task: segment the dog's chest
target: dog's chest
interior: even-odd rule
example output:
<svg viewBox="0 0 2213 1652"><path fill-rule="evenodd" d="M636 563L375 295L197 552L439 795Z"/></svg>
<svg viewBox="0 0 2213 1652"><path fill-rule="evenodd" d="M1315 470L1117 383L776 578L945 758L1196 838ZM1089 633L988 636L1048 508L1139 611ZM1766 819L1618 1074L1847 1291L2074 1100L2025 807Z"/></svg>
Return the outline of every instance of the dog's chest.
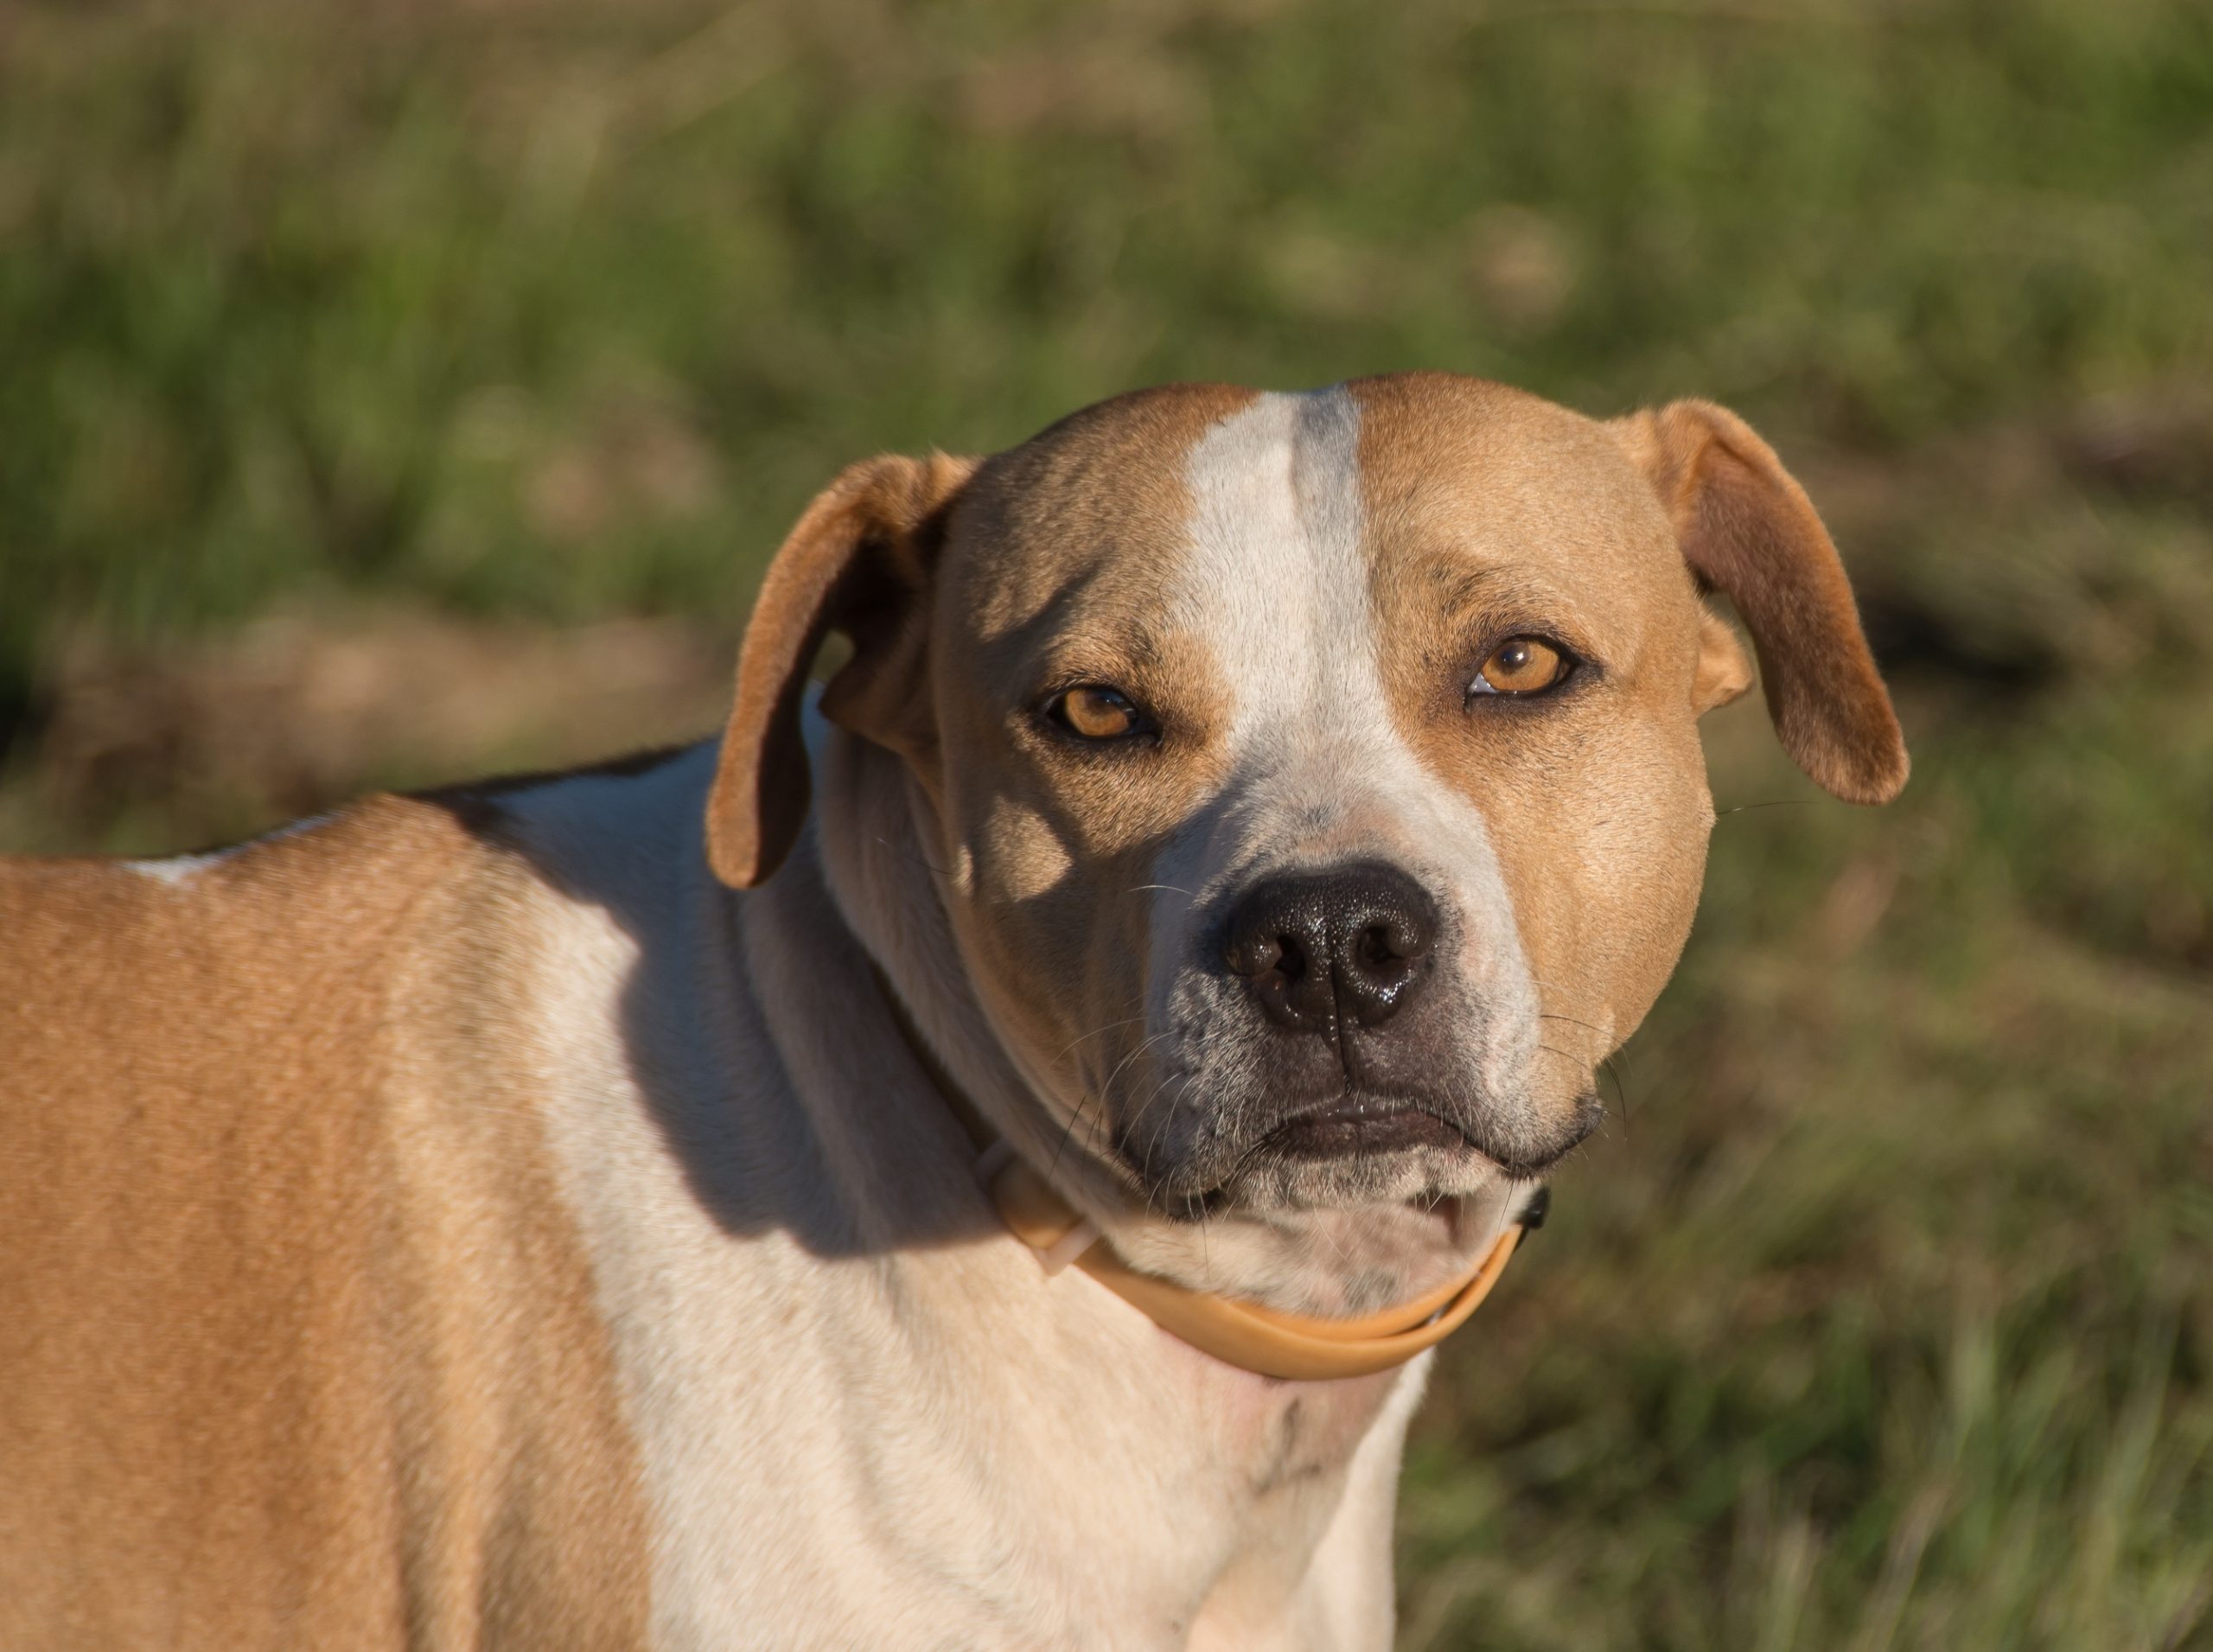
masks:
<svg viewBox="0 0 2213 1652"><path fill-rule="evenodd" d="M1080 1272L1043 1282L1033 1257L1009 1238L902 1255L823 1257L788 1228L732 1229L705 1208L645 1107L622 1103L629 1078L610 1060L577 1061L568 1069L590 1075L559 1126L616 1343L656 1525L654 1611L663 1638L679 1643L741 1643L763 1623L812 1626L832 1640L870 1644L887 1625L919 1617L955 1642L979 1646L1063 1643L1102 1622L1130 1624L1130 1644L1182 1645L1224 1580L1255 1570L1294 1584L1346 1498L1349 1469L1395 1395L1416 1387L1403 1373L1338 1383L1285 1384L1224 1366L1170 1337Z"/></svg>
<svg viewBox="0 0 2213 1652"><path fill-rule="evenodd" d="M1396 1464L1397 1435L1419 1381L1406 1373L1333 1384L1280 1384L1224 1366L1171 1338L1079 1271L1046 1280L1030 1253L992 1226L895 1245L881 1243L837 1196L839 1144L881 1162L886 1120L928 1100L883 1093L898 1048L820 1010L867 991L867 979L793 922L775 973L744 973L718 919L651 876L652 858L629 857L588 903L550 896L533 924L548 1130L588 1249L652 1510L655 1636L669 1644L884 1643L888 1626L908 1625L927 1641L977 1646L1067 1643L1125 1623L1127 1645L1184 1644L1226 1590L1280 1609L1349 1506L1387 1535L1389 1479L1362 1464ZM946 1166L896 1152L902 1182L967 1174L951 1129ZM892 1232L903 1220L872 1194L868 1218Z"/></svg>
<svg viewBox="0 0 2213 1652"><path fill-rule="evenodd" d="M1285 1489L1342 1472L1404 1375L1396 1369L1362 1378L1317 1382L1287 1382L1231 1368L1161 1333L1159 1359L1164 1370L1187 1387L1193 1424L1215 1444L1215 1470L1225 1483L1241 1485L1254 1502L1262 1503Z"/></svg>

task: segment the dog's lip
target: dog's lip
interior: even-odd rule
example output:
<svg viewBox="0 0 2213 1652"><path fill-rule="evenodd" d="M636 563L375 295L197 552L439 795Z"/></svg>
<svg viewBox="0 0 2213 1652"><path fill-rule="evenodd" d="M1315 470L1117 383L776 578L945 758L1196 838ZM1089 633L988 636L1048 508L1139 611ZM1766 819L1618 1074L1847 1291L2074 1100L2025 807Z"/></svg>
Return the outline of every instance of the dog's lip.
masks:
<svg viewBox="0 0 2213 1652"><path fill-rule="evenodd" d="M1514 1181L1534 1180L1543 1177L1595 1132L1604 1119L1604 1104L1594 1089L1579 1097L1574 1124L1559 1139L1532 1155L1503 1151L1477 1131L1425 1099L1397 1094L1345 1092L1279 1123L1260 1140L1260 1150L1284 1152L1286 1157L1336 1157L1349 1152L1394 1151L1422 1146L1465 1149ZM1291 1140L1303 1133L1318 1136L1312 1146L1302 1151ZM1345 1145L1332 1151L1328 1143L1341 1132Z"/></svg>
<svg viewBox="0 0 2213 1652"><path fill-rule="evenodd" d="M1349 1092L1278 1123L1262 1139L1261 1149L1296 1158L1333 1158L1352 1153L1384 1151L1424 1146L1482 1150L1463 1126L1435 1108L1410 1097Z"/></svg>
<svg viewBox="0 0 2213 1652"><path fill-rule="evenodd" d="M1487 1140L1477 1126L1464 1124L1433 1100L1395 1093L1340 1091L1281 1120L1237 1153L1226 1175L1196 1187L1170 1173L1158 1177L1129 1153L1126 1142L1117 1142L1118 1153L1134 1187L1171 1217L1186 1213L1193 1219L1235 1202L1236 1188L1266 1158L1329 1159L1420 1150L1466 1153L1508 1182L1540 1180L1598 1130L1604 1117L1604 1102L1594 1089L1579 1096L1574 1121L1558 1140L1531 1154L1519 1154ZM1368 1137L1333 1151L1298 1151L1283 1139L1287 1133L1315 1123L1346 1125L1353 1134ZM1410 1129L1413 1138L1394 1144L1378 1139L1383 1128Z"/></svg>

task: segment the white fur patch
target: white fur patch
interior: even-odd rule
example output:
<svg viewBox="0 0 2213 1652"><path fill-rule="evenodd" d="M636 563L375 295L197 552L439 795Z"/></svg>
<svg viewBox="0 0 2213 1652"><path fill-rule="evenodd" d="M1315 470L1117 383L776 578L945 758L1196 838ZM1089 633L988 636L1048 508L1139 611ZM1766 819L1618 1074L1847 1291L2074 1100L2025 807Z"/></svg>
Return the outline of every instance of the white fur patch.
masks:
<svg viewBox="0 0 2213 1652"><path fill-rule="evenodd" d="M1212 641L1233 696L1232 770L1242 778L1318 774L1340 758L1357 762L1355 773L1328 772L1323 794L1338 794L1348 781L1393 788L1417 781L1418 769L1389 720L1372 620L1358 460L1359 410L1346 391L1332 389L1300 395L1268 394L1215 427L1193 450L1187 473L1194 503L1189 558L1175 602L1181 625Z"/></svg>
<svg viewBox="0 0 2213 1652"><path fill-rule="evenodd" d="M326 825L334 817L320 814L289 823L240 843L197 853L154 858L126 859L118 863L123 869L146 878L175 887L187 886L202 871L263 845L307 833Z"/></svg>
<svg viewBox="0 0 2213 1652"><path fill-rule="evenodd" d="M577 776L499 798L546 883L529 917L545 1124L591 1263L655 1520L652 1616L656 1645L1060 1646L1119 1623L1137 1626L1114 1643L1164 1643L1232 1562L1315 1553L1309 1593L1387 1603L1387 1583L1372 1576L1389 1502L1362 1496L1364 1471L1337 1467L1257 1511L1239 1496L1288 1396L1186 1351L1081 1274L1049 1287L1028 1249L995 1228L941 1228L946 1211L982 1216L959 1127L899 1044L854 942L834 922L807 844L767 885L739 896L706 874L702 826L712 744L638 776ZM902 890L928 898L912 858L867 832ZM1349 1478L1359 1529L1340 1536L1329 1507ZM1333 1395L1307 1387L1306 1415L1326 1422ZM1349 1386L1349 1426L1376 1403ZM1087 1464L1081 1496L1067 1495L1068 1462Z"/></svg>

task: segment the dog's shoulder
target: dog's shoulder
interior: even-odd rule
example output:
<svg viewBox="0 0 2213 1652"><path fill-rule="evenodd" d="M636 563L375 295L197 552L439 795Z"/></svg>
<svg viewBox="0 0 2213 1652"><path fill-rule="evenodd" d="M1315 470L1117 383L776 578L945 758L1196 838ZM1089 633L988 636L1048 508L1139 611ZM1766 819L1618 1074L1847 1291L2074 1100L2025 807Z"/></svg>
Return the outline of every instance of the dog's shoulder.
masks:
<svg viewBox="0 0 2213 1652"><path fill-rule="evenodd" d="M588 1266L536 1124L529 947L535 874L484 806L436 796L377 795L233 847L169 859L0 861L0 1157L12 1179L0 1209L0 1271L11 1290L0 1340L0 1457L47 1524L0 1515L0 1572L40 1582L0 1606L0 1640L169 1641L184 1622L226 1643L403 1639L409 1623L454 1640L479 1611L520 1613L513 1638L628 1645L643 1635L644 1508ZM533 1451L561 1454L558 1476L534 1467L529 1520L511 1521L503 1469ZM399 1573L389 1560L421 1521L445 1521L447 1547ZM537 1584L488 1607L475 1595L472 1568L495 1564ZM188 1578L136 1575L141 1557L193 1554Z"/></svg>
<svg viewBox="0 0 2213 1652"><path fill-rule="evenodd" d="M0 858L0 956L5 956L8 992L0 994L0 1046L10 1049L9 1087L17 1106L41 1092L143 1096L148 1074L195 1068L194 1091L214 1083L208 1064L261 1071L289 1051L379 1049L425 1016L466 1015L465 998L513 1004L549 903L614 904L598 891L615 870L665 869L679 859L684 832L695 832L698 790L676 755L410 794L379 794L233 845L162 859Z"/></svg>

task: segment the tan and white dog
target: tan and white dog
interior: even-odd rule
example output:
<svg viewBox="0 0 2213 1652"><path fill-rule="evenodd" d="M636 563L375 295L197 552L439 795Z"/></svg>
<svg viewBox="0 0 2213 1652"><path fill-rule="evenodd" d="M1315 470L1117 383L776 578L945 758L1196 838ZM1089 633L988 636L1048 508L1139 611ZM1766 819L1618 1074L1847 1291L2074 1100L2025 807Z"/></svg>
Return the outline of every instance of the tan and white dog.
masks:
<svg viewBox="0 0 2213 1652"><path fill-rule="evenodd" d="M227 851L160 862L15 861L0 876L0 1642L9 1646L1374 1647L1390 1636L1393 1483L1425 1362L1331 1381L1277 1381L1200 1353L1081 1269L1049 1273L984 1193L964 1110L1142 1275L1308 1316L1361 1316L1460 1279L1599 1114L1592 1070L1636 1025L1672 969L1693 915L1712 815L1695 719L1748 686L1747 663L1700 588L1726 591L1754 636L1780 737L1815 780L1859 802L1893 795L1907 760L1829 539L1773 453L1733 415L1696 402L1602 424L1490 383L1424 373L1291 395L1183 386L1109 400L988 461L880 459L850 469L807 510L767 576L720 743L576 774L365 803ZM809 734L804 683L826 632L851 639Z"/></svg>

